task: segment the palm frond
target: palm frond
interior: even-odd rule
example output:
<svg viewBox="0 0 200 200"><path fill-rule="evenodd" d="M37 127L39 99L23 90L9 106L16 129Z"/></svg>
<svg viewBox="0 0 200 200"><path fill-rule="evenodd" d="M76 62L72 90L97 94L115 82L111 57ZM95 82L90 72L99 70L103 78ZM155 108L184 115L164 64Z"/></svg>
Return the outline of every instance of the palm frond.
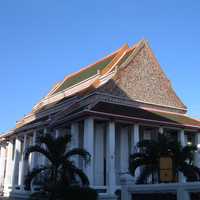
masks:
<svg viewBox="0 0 200 200"><path fill-rule="evenodd" d="M200 169L192 165L194 160L194 154L197 149L197 147L193 145L182 147L180 143L176 140L175 139L164 134L159 134L157 139L155 140L144 140L140 141L137 145L140 149L140 153L136 153L130 156L129 162L129 166L130 172L133 176L135 175L135 171L137 167L141 167L144 169L138 181L139 183L143 183L145 180L145 176L148 176L148 170L152 171L152 168L155 172L157 168L157 170L159 170L159 158L163 156L168 156L172 158L173 162L174 169L174 173L177 173L179 171L183 172L184 176L186 176L189 181L200 180Z"/></svg>
<svg viewBox="0 0 200 200"><path fill-rule="evenodd" d="M60 175L61 173L62 178L65 182L65 184L74 184L76 181L76 177L78 176L80 180L82 185L87 186L89 185L89 181L87 177L83 171L83 170L80 169L75 166L73 161L68 160L64 159L61 165Z"/></svg>
<svg viewBox="0 0 200 200"><path fill-rule="evenodd" d="M52 136L52 134L48 134L50 133L47 134L39 137L40 144L41 142L44 146L45 144L46 150L47 148L50 153L54 152L55 146L55 137Z"/></svg>
<svg viewBox="0 0 200 200"><path fill-rule="evenodd" d="M81 148L75 148L71 150L64 155L64 157L68 158L67 159L73 156L77 155L81 157L85 160L86 163L90 162L91 158L91 155L85 150Z"/></svg>
<svg viewBox="0 0 200 200"><path fill-rule="evenodd" d="M71 140L71 136L70 134L66 134L68 135L61 136L55 139L55 142L54 140L56 147L56 149L54 149L54 152L57 152L57 154L61 154L60 155L65 153L67 146L70 142Z"/></svg>
<svg viewBox="0 0 200 200"><path fill-rule="evenodd" d="M51 156L49 152L45 149L42 147L38 145L32 145L34 146L30 146L25 152L25 160L28 160L30 154L33 153L37 152L43 155L47 158L52 162L53 161Z"/></svg>
<svg viewBox="0 0 200 200"><path fill-rule="evenodd" d="M32 180L39 174L44 171L50 169L50 167L48 166L41 166L43 167L35 168L31 171L27 173L29 174L26 175L24 183L27 190L30 190Z"/></svg>
<svg viewBox="0 0 200 200"><path fill-rule="evenodd" d="M87 164L91 160L91 155L86 151L84 149L78 148L73 149L66 153L67 146L71 140L71 135L66 135L55 138L53 134L47 134L39 137L39 143L28 148L25 153L25 159L27 159L31 153L38 153L42 154L47 157L50 162L50 166L44 166L34 169L30 172L28 174L25 179L25 185L27 189L30 189L32 181L40 174L42 179L41 183L42 185L42 189L46 194L47 196L50 195L50 200L54 200L57 194L62 191L57 190L60 186L67 187L71 185L76 184L85 186L89 186L89 181L87 177L82 170L78 168L74 165L74 161L69 158L76 155L82 157ZM40 195L40 193L37 194Z"/></svg>
<svg viewBox="0 0 200 200"><path fill-rule="evenodd" d="M79 169L75 167L71 170L73 170L73 173L79 177L81 181L81 184L84 186L89 186L90 182L89 184L89 180L85 173L80 169Z"/></svg>
<svg viewBox="0 0 200 200"><path fill-rule="evenodd" d="M168 147L172 153L177 155L178 154L179 154L182 148L182 147L180 143L180 142L172 140L169 140L168 145Z"/></svg>
<svg viewBox="0 0 200 200"><path fill-rule="evenodd" d="M181 171L187 179L187 181L191 182L192 181L199 181L200 179L200 169L197 167L187 163L186 161L182 166L179 167L179 171Z"/></svg>
<svg viewBox="0 0 200 200"><path fill-rule="evenodd" d="M137 184L145 184L147 180L147 179L152 173L152 166L150 166L146 165L146 167L145 165L141 171L140 176L137 178L136 183Z"/></svg>
<svg viewBox="0 0 200 200"><path fill-rule="evenodd" d="M139 158L144 157L145 159L146 155L147 154L143 153L138 152L140 153L135 153L130 155L129 159L132 160L133 160L139 157Z"/></svg>
<svg viewBox="0 0 200 200"><path fill-rule="evenodd" d="M149 148L155 145L156 143L156 141L152 140L142 140L138 142L137 146L140 148Z"/></svg>
<svg viewBox="0 0 200 200"><path fill-rule="evenodd" d="M151 164L151 161L146 157L138 157L136 158L131 160L130 158L129 166L129 170L132 175L135 176L135 172L138 167L146 166L147 165Z"/></svg>
<svg viewBox="0 0 200 200"><path fill-rule="evenodd" d="M157 141L153 140L143 140L138 143L138 147L140 148L140 152L141 152L147 155L151 155L153 157L157 157L160 149L160 146Z"/></svg>
<svg viewBox="0 0 200 200"><path fill-rule="evenodd" d="M197 152L197 146L193 145L188 145L186 146L182 149L181 154L183 160L188 160L190 164L191 162L192 164L192 162L194 159L194 154L196 150Z"/></svg>

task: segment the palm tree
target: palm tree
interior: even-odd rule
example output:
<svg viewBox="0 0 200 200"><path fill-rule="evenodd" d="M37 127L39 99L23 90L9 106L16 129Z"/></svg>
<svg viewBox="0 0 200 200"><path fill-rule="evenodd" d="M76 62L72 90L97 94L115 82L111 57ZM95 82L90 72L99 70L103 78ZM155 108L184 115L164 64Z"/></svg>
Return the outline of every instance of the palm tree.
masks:
<svg viewBox="0 0 200 200"><path fill-rule="evenodd" d="M140 148L140 152L130 155L129 166L130 172L134 177L135 171L138 167L142 168L140 176L137 178L136 183L138 184L142 184L147 182L147 178L151 176L151 183L158 181L157 179L160 166L160 157L169 157L172 159L173 167L173 172L174 182L178 172L182 172L185 177L186 177L187 181L196 181L200 179L200 172L199 168L195 167L193 161L194 153L197 149L197 147L193 145L189 145L182 147L180 143L169 137L163 134L159 134L157 140L143 140L136 145Z"/></svg>
<svg viewBox="0 0 200 200"><path fill-rule="evenodd" d="M47 197L51 200L61 199L62 196L65 196L63 192L69 191L69 186L85 187L89 187L89 181L87 177L82 170L75 166L75 164L71 158L76 155L82 157L86 164L90 161L90 157L91 157L89 153L83 149L79 148L75 148L71 150L67 151L66 150L71 140L71 135L60 136L56 138L51 134L47 134L43 136L40 136L38 144L29 147L26 151L25 155L25 159L29 158L30 154L37 153L41 154L47 158L48 164L33 169L29 171L25 179L25 183L26 189L30 189L32 184L30 184L40 176L41 191L34 194L33 196L38 196L42 195Z"/></svg>

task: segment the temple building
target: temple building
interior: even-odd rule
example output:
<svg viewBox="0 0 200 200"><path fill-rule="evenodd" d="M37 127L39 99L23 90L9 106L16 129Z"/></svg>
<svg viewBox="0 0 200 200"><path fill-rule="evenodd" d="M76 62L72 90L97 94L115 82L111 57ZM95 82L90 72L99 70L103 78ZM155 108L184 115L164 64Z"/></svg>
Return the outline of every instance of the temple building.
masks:
<svg viewBox="0 0 200 200"><path fill-rule="evenodd" d="M71 133L72 137L71 147L83 147L91 154L92 158L90 163L85 166L80 166L82 162L76 162L85 172L89 178L91 186L97 189L100 194L101 199L116 199L115 194L116 190L121 188L120 176L128 173L129 155L137 150L136 145L141 139L151 139L157 137L157 132L164 132L177 139L184 146L189 143L200 144L200 121L192 118L187 115L187 108L175 92L170 81L166 76L160 66L147 42L143 40L131 47L126 44L116 51L93 64L65 77L63 81L57 83L47 95L43 98L33 107L32 111L16 123L16 127L12 130L0 136L0 186L4 196L25 196L30 193L24 189L24 178L28 170L45 163L45 159L39 153L34 153L28 161L24 160L24 150L30 145L37 143L37 137L48 132L49 127L53 128L56 134L64 134ZM196 165L200 167L200 161L198 153L195 160ZM39 185L34 185L33 191L38 189ZM184 177L178 181L184 181Z"/></svg>

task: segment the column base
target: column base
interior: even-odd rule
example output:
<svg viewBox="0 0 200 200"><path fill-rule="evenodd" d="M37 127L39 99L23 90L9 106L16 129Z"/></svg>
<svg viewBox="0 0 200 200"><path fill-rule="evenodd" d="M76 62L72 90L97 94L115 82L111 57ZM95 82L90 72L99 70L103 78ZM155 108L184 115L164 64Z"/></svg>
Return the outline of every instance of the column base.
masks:
<svg viewBox="0 0 200 200"><path fill-rule="evenodd" d="M13 189L11 185L6 185L5 183L3 191L3 196L8 197L9 197L11 192Z"/></svg>

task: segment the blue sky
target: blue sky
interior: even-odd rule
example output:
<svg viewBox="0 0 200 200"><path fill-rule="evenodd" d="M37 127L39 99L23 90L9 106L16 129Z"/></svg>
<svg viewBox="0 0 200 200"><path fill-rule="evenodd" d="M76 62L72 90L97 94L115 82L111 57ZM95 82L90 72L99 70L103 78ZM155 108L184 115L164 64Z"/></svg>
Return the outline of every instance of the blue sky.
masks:
<svg viewBox="0 0 200 200"><path fill-rule="evenodd" d="M200 47L200 1L196 0L191 1L187 0L170 0L166 1L158 0L126 0L122 1L114 0L103 0L99 1L91 0L72 0L1 0L0 5L0 88L1 93L0 98L0 132L6 131L10 128L14 127L16 121L31 110L32 106L47 93L54 83L62 79L66 75L88 64L93 62L120 47L125 43L133 44L142 38L146 38L149 42L160 63L178 94L189 108L189 114L195 117L200 118Z"/></svg>

